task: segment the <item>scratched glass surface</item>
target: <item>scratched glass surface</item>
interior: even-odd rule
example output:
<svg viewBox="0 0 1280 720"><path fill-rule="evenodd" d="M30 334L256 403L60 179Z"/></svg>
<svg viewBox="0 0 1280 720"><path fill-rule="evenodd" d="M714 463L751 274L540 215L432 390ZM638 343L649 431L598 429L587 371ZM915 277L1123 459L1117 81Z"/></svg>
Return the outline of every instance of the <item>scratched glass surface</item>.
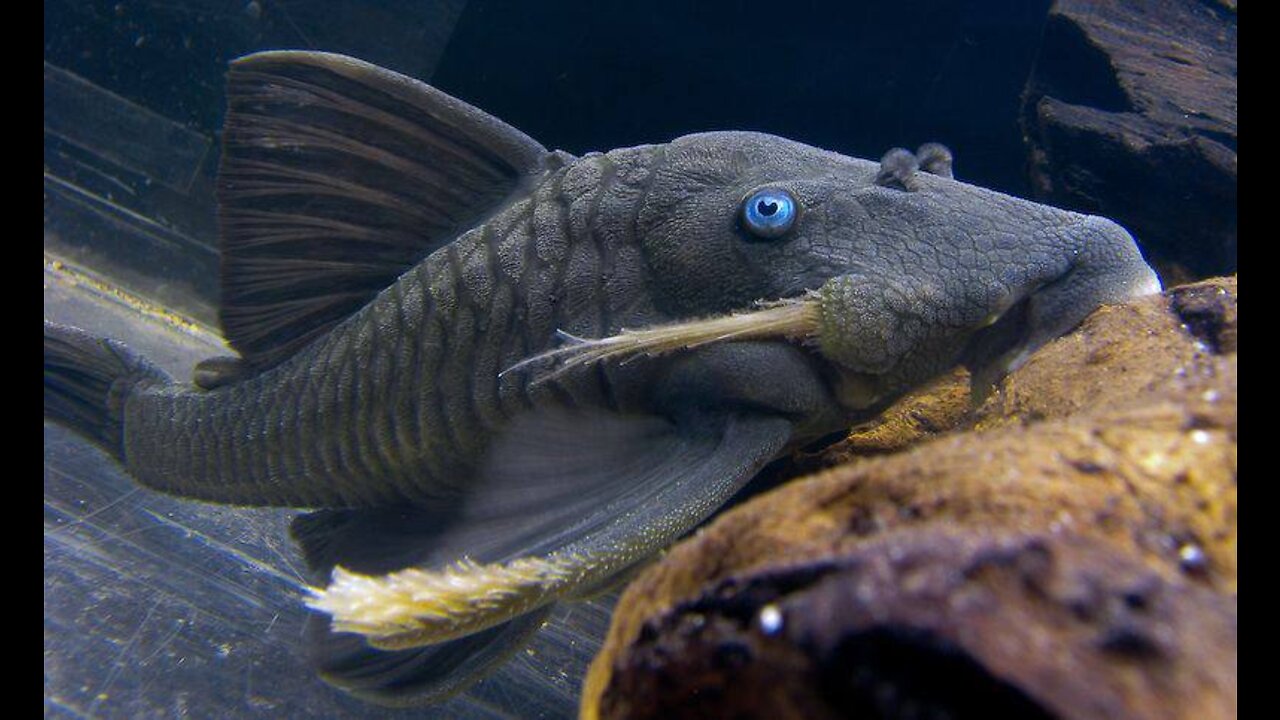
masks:
<svg viewBox="0 0 1280 720"><path fill-rule="evenodd" d="M45 423L45 706L50 717L247 717L269 712L316 717L420 717L422 710L390 710L360 702L322 683L308 667L303 639L302 559L288 536L288 523L296 511L237 508L184 501L135 486L103 453L55 423ZM574 711L578 682L605 629L613 596L561 607L531 645L494 674L463 695L431 711L443 717L565 717ZM202 358L225 351L219 339L206 331L176 328L161 318L150 316L49 263L45 273L45 314L51 321L84 323L127 341L179 377Z"/></svg>
<svg viewBox="0 0 1280 720"><path fill-rule="evenodd" d="M614 596L561 607L531 644L493 675L460 696L436 708L393 710L361 702L323 683L308 665L304 640L303 561L287 533L293 510L236 508L176 499L138 487L105 454L59 425L44 426L45 717L259 717L264 714L309 717L565 717L575 712L578 683L603 634ZM399 9L354 2L286 3L254 2L96 3L46 2L44 314L48 320L87 328L124 341L178 377L188 377L196 361L228 352L216 332L217 259L212 198L223 75L227 59L258 49L286 46L342 48L428 78L464 2L406 3ZM171 78L162 59L188 60Z"/></svg>

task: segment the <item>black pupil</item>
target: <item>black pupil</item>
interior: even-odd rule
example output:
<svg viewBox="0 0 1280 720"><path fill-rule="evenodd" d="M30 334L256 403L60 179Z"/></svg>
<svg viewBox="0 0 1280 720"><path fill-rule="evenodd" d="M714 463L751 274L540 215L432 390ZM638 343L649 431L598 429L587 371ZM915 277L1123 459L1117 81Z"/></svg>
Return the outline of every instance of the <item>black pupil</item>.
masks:
<svg viewBox="0 0 1280 720"><path fill-rule="evenodd" d="M762 215L767 217L771 216L777 212L780 204L776 201L762 199L757 202L757 211Z"/></svg>

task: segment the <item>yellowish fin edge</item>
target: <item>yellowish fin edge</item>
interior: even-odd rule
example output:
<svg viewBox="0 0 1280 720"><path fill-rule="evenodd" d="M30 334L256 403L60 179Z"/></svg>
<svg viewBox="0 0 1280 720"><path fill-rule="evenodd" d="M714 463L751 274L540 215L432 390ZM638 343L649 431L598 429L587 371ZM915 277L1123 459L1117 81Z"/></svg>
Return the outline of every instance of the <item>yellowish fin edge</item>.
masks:
<svg viewBox="0 0 1280 720"><path fill-rule="evenodd" d="M331 616L334 631L361 634L378 647L408 647L446 641L491 627L515 616L569 584L582 560L573 556L524 557L504 563L482 564L464 558L440 570L408 569L377 576L356 573L341 567L335 568L328 588L309 588L307 606Z"/></svg>

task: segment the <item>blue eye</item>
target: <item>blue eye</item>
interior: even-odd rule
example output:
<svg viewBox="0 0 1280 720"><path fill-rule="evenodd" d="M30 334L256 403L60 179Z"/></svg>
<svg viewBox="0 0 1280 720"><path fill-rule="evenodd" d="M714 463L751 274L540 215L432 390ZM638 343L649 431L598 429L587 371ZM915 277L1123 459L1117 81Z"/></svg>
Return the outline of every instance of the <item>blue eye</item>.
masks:
<svg viewBox="0 0 1280 720"><path fill-rule="evenodd" d="M742 221L747 230L758 237L770 239L777 238L786 233L794 223L796 216L796 202L790 194L781 189L763 189L752 194L744 201L741 213Z"/></svg>

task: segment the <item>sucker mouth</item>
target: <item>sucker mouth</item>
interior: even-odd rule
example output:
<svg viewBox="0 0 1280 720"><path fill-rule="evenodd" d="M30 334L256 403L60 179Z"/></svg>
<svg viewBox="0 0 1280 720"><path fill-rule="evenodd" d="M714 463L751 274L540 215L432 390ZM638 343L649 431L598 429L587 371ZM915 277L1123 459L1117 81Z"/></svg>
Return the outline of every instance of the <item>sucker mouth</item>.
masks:
<svg viewBox="0 0 1280 720"><path fill-rule="evenodd" d="M864 414L873 408L883 404L888 400L890 395L877 375L858 372L845 368L835 361L827 360L829 364L835 368L835 378L832 384L832 395L842 407L851 411Z"/></svg>
<svg viewBox="0 0 1280 720"><path fill-rule="evenodd" d="M1009 372L1021 365L1025 361L1032 329L1030 314L1030 308L1034 293L1029 293L1001 314L992 322L972 333L958 359L959 364L963 365L970 371L972 391L975 399L981 399Z"/></svg>

